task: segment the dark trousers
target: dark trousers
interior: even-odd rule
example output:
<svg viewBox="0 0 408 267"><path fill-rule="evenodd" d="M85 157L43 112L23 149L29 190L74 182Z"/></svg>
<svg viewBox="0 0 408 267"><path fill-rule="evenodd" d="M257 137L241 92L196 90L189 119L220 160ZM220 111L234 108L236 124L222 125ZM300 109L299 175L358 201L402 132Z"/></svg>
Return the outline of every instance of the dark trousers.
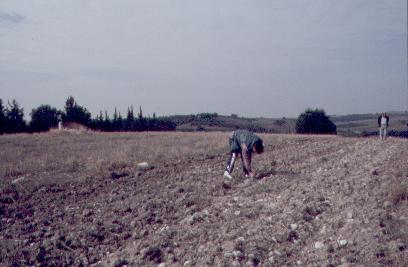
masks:
<svg viewBox="0 0 408 267"><path fill-rule="evenodd" d="M241 157L242 163L243 161L243 157L241 152L231 152L227 162L227 165L226 170L231 174L234 168L234 165L239 154ZM243 170L245 174L245 175L249 174L248 170L245 167L243 163Z"/></svg>

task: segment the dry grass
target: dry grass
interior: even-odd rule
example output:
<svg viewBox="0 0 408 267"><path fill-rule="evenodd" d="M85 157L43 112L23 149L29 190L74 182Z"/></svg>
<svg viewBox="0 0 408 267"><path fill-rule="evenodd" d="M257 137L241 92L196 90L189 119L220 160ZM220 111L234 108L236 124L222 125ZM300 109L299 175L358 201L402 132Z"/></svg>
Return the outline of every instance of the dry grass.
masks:
<svg viewBox="0 0 408 267"><path fill-rule="evenodd" d="M137 163L145 161L154 166L189 159L197 156L202 157L225 153L227 148L227 133L184 133L174 132L164 133L160 132L132 133L94 133L88 132L55 131L43 134L25 134L0 136L0 144L1 148L0 155L0 175L3 186L9 184L14 180L24 177L26 182L29 180L36 181L36 186L45 183L55 183L68 182L89 177L98 177L106 175L112 171L127 169L131 172L135 170Z"/></svg>

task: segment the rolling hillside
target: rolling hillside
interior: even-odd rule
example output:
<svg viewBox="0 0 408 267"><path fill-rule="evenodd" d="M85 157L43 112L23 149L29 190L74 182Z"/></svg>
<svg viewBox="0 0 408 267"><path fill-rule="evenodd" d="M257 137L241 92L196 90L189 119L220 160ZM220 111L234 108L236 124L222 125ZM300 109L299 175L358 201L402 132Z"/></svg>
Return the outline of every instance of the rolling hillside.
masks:
<svg viewBox="0 0 408 267"><path fill-rule="evenodd" d="M249 118L239 117L235 115L227 116L219 115L215 113L203 113L205 114L172 116L168 117L176 123L178 131L230 131L241 128L248 129L256 132L275 133L295 133L296 118L281 118L277 119L269 118ZM351 114L353 115L330 116L331 120L336 124L339 135L348 136L364 136L377 134L378 129L377 122L378 114ZM390 112L390 130L399 131L407 131L408 115L403 112Z"/></svg>

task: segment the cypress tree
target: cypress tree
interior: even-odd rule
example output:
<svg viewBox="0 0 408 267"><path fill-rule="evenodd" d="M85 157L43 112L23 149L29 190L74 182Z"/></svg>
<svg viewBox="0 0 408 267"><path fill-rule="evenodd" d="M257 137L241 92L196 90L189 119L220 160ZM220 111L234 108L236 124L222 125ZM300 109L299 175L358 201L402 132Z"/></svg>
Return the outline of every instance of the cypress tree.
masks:
<svg viewBox="0 0 408 267"><path fill-rule="evenodd" d="M124 129L124 121L122 116L120 112L119 113L118 118L117 122L118 120L118 131L123 131Z"/></svg>
<svg viewBox="0 0 408 267"><path fill-rule="evenodd" d="M127 131L133 131L134 129L135 120L133 110L133 105L129 108L128 106L128 110L125 125L126 123L126 127L125 127Z"/></svg>
<svg viewBox="0 0 408 267"><path fill-rule="evenodd" d="M3 106L3 102L1 98L0 99L0 134L1 134L5 133L6 129L6 120L5 107Z"/></svg>
<svg viewBox="0 0 408 267"><path fill-rule="evenodd" d="M17 133L26 131L27 129L26 123L24 119L24 109L19 107L19 105L16 100L13 100L11 105L9 101L8 105L10 106L6 109L6 132L13 133Z"/></svg>
<svg viewBox="0 0 408 267"><path fill-rule="evenodd" d="M104 127L104 131L110 131L111 129L111 123L110 119L106 110L105 111Z"/></svg>

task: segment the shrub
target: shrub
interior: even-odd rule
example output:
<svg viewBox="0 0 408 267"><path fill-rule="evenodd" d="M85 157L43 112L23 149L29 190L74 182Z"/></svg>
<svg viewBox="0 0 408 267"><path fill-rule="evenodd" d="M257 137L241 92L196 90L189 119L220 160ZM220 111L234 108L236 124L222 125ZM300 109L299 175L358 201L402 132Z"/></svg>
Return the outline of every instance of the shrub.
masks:
<svg viewBox="0 0 408 267"><path fill-rule="evenodd" d="M302 134L337 134L336 125L330 120L328 116L326 116L325 111L321 109L307 109L304 113L300 114L296 122L296 132Z"/></svg>
<svg viewBox="0 0 408 267"><path fill-rule="evenodd" d="M52 108L51 106L47 105L42 105L37 108L33 109L31 113L31 121L29 125L31 131L35 132L48 131L49 129L58 125L58 117L59 113L56 108Z"/></svg>

